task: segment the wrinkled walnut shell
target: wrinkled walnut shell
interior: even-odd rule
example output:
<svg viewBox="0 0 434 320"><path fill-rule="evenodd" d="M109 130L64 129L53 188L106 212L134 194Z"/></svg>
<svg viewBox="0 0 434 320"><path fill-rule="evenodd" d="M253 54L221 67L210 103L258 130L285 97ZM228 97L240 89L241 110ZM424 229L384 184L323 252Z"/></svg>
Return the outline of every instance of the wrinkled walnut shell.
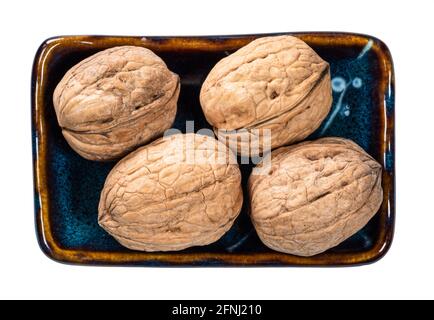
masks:
<svg viewBox="0 0 434 320"><path fill-rule="evenodd" d="M241 209L243 197L241 186L241 175L235 157L229 149L212 137L193 134L179 134L162 138L130 154L119 162L112 170L107 178L101 195L99 207L99 224L118 241L127 248L144 251L160 251L179 250L189 247L209 244L216 241L230 228Z"/></svg>
<svg viewBox="0 0 434 320"><path fill-rule="evenodd" d="M249 189L251 205L251 217L256 230L263 243L274 250L301 256L310 256L318 254L339 244L364 227L377 212L383 200L381 181L382 166L352 141L340 138L325 138L314 141L301 143L293 146L280 148L272 152L271 165L259 165L256 173L249 178Z"/></svg>
<svg viewBox="0 0 434 320"><path fill-rule="evenodd" d="M170 71L159 57L146 48L130 46L122 46L108 49L97 53L77 64L68 71L55 89L53 100L58 122L62 129L62 133L71 147L84 158L92 160L109 160L119 158L138 146L148 142L157 137L162 135L165 130L171 127L176 114L176 106L180 88L178 76Z"/></svg>
<svg viewBox="0 0 434 320"><path fill-rule="evenodd" d="M329 65L316 54L313 49L301 40L291 36L277 36L258 38L217 63L211 71L203 84L200 94L200 102L207 120L214 127L219 140L231 146L235 146L239 154L246 155L258 154L268 147L262 139L263 129L271 129L271 149L287 144L302 140L318 128L330 110L332 99ZM259 144L257 152L251 152L256 144ZM236 132L230 130L241 130Z"/></svg>

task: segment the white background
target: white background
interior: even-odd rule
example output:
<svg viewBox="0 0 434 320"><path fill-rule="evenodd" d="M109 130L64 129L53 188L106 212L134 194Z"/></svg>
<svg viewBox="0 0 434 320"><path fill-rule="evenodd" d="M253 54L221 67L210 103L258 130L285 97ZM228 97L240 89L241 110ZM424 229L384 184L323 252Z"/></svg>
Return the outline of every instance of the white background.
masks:
<svg viewBox="0 0 434 320"><path fill-rule="evenodd" d="M434 174L433 129L434 107L433 68L434 44L433 1L307 1L210 1L174 1L170 4L163 1L74 1L0 1L0 142L0 298L130 298L153 299L238 298L242 299L367 298L434 298L434 227L433 189ZM123 268L75 267L58 264L46 258L38 247L34 231L30 115L30 76L33 57L40 43L47 37L66 34L161 35L192 35L278 32L281 31L348 31L370 34L382 39L389 47L394 59L396 75L396 124L397 214L395 240L390 251L384 259L372 265L362 267L329 269L287 268Z"/></svg>

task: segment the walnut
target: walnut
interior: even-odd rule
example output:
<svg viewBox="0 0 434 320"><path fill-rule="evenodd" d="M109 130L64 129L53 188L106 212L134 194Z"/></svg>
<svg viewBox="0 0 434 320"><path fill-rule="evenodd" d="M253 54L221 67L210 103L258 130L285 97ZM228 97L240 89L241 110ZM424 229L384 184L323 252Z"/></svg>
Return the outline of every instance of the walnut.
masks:
<svg viewBox="0 0 434 320"><path fill-rule="evenodd" d="M305 43L296 37L288 36L258 38L217 63L207 77L201 89L200 96L201 105L207 120L214 128L219 139L230 145L235 147L240 154L247 155L260 152L267 148L262 136L267 133L263 129L271 129L271 149L280 146L302 140L318 128L330 110L332 99L329 65L323 60ZM254 152L255 144L259 144L258 152Z"/></svg>
<svg viewBox="0 0 434 320"><path fill-rule="evenodd" d="M108 49L100 52L82 61L70 69L57 86L53 96L53 100L58 122L62 129L62 133L72 148L83 157L92 160L109 160L119 158L138 146L148 142L159 136L172 125L176 114L176 106L180 88L179 77L168 69L163 61L151 51L145 48L130 46L122 46Z"/></svg>
<svg viewBox="0 0 434 320"><path fill-rule="evenodd" d="M241 174L234 155L226 146L209 136L190 134L178 134L164 137L133 152L119 162L108 175L101 195L99 207L99 224L103 228L123 245L131 249L145 251L160 251L179 250L189 247L209 244L216 241L230 228L241 209L243 198L241 186Z"/></svg>
<svg viewBox="0 0 434 320"><path fill-rule="evenodd" d="M377 212L383 200L381 182L382 166L352 141L340 138L324 138L318 140L280 148L272 152L270 165L263 164L258 166L256 173L251 175L248 185L251 203L251 218L259 236L266 246L278 251L301 256L310 256L318 254L337 245L364 227Z"/></svg>

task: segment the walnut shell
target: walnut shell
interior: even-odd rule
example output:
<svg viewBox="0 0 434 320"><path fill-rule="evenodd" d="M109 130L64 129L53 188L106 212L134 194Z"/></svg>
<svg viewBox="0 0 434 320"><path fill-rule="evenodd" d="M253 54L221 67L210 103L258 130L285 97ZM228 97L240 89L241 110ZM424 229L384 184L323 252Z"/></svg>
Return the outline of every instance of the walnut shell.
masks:
<svg viewBox="0 0 434 320"><path fill-rule="evenodd" d="M318 128L330 110L332 99L329 65L316 54L308 45L298 38L289 36L260 37L217 63L211 71L202 86L200 94L200 102L207 120L214 127L219 140L236 148L239 154L246 155L262 152L268 146L262 141L263 129L271 129L271 149L287 144L302 140ZM259 144L258 152L253 151L255 144Z"/></svg>
<svg viewBox="0 0 434 320"><path fill-rule="evenodd" d="M176 114L176 106L180 88L179 77L168 69L163 61L151 51L145 48L130 46L122 46L108 49L97 53L82 61L73 67L67 72L54 91L53 100L58 122L67 141L74 150L86 159L95 160L109 160L119 158L138 146L148 142L159 136L172 125Z"/></svg>
<svg viewBox="0 0 434 320"><path fill-rule="evenodd" d="M259 165L256 173L249 178L249 189L251 204L251 217L257 233L265 245L278 251L301 256L310 256L318 254L337 245L364 227L377 212L383 200L381 181L382 166L352 141L340 138L324 138L318 140L280 148L271 153L271 165Z"/></svg>
<svg viewBox="0 0 434 320"><path fill-rule="evenodd" d="M234 155L227 147L212 137L193 134L179 134L159 139L133 152L119 162L108 175L101 196L99 206L99 224L124 246L134 250L149 251L160 251L179 250L189 247L209 244L216 241L230 228L241 209L243 198L241 186L241 174Z"/></svg>

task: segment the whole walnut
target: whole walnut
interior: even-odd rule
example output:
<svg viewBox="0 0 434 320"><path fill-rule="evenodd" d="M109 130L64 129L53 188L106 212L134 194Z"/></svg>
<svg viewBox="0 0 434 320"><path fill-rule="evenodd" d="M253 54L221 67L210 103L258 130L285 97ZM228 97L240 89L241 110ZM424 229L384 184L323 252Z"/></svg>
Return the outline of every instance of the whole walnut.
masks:
<svg viewBox="0 0 434 320"><path fill-rule="evenodd" d="M148 142L159 136L172 125L176 114L176 106L180 88L179 77L170 71L162 60L151 51L145 48L132 46L120 46L101 51L80 62L67 72L54 91L53 100L58 122L67 141L74 150L86 159L95 160L111 160L121 157L138 146Z"/></svg>
<svg viewBox="0 0 434 320"><path fill-rule="evenodd" d="M251 217L256 230L263 243L274 250L300 256L310 256L318 254L339 244L364 227L377 212L383 200L381 181L382 166L352 141L340 138L324 138L318 140L280 148L271 153L271 164L262 163L251 176L248 183L251 203Z"/></svg>
<svg viewBox="0 0 434 320"><path fill-rule="evenodd" d="M212 137L193 134L178 134L161 138L133 152L119 162L108 175L101 196L99 206L99 224L103 228L125 247L136 250L147 251L162 251L179 250L189 247L209 244L216 241L230 228L241 209L243 198L241 186L241 174L235 157L227 147Z"/></svg>
<svg viewBox="0 0 434 320"><path fill-rule="evenodd" d="M242 155L251 155L260 153L265 149L274 148L302 140L318 128L330 110L332 98L329 64L323 60L302 40L290 35L258 38L217 63L208 75L201 88L200 100L206 119L214 128L219 139L233 147ZM271 131L271 140L263 140L263 136L267 137L267 129Z"/></svg>

